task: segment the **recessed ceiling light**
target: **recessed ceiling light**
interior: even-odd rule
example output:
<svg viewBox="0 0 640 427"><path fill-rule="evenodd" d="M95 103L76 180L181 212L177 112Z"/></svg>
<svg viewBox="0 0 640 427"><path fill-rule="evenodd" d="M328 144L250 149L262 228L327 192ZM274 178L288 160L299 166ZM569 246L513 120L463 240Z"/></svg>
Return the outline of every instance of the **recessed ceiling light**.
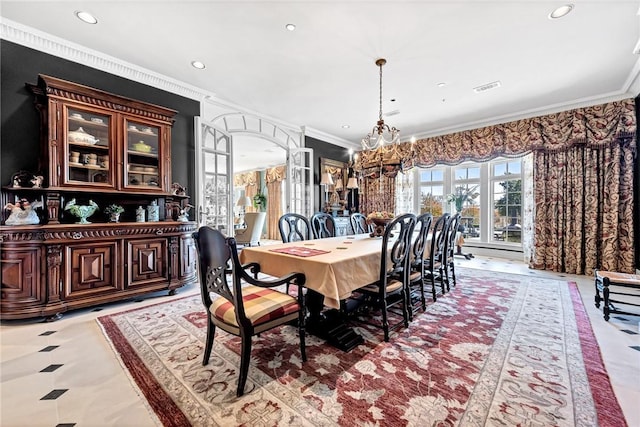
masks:
<svg viewBox="0 0 640 427"><path fill-rule="evenodd" d="M296 29L296 25L292 24L286 24L285 27L288 31L294 31Z"/></svg>
<svg viewBox="0 0 640 427"><path fill-rule="evenodd" d="M204 69L206 67L205 64L199 61L192 61L191 64L194 68L200 69Z"/></svg>
<svg viewBox="0 0 640 427"><path fill-rule="evenodd" d="M97 24L98 20L91 14L87 12L81 11L76 11L74 12L78 19L79 19L86 23L91 24Z"/></svg>
<svg viewBox="0 0 640 427"><path fill-rule="evenodd" d="M442 87L446 86L446 83L444 82L439 82L441 83L437 83L437 87Z"/></svg>
<svg viewBox="0 0 640 427"><path fill-rule="evenodd" d="M571 12L575 5L571 4L567 4L557 8L549 14L548 18L551 19L557 19L565 16L569 13Z"/></svg>
<svg viewBox="0 0 640 427"><path fill-rule="evenodd" d="M345 129L349 129L350 127L350 125L346 124L341 126L343 127L341 128Z"/></svg>

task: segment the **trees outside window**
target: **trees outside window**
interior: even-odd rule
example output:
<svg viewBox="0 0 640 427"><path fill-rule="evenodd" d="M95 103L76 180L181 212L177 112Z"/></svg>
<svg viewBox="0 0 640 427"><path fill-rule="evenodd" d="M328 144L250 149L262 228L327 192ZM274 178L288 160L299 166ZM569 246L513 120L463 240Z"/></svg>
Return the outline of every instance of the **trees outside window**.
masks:
<svg viewBox="0 0 640 427"><path fill-rule="evenodd" d="M521 229L523 208L522 193L522 158L500 158L482 163L467 162L453 166L441 166L416 170L412 176L416 183L413 190L414 199L412 212L421 213L429 212L435 217L441 216L443 212L459 212L462 218L461 223L464 229L466 243L495 243L500 245L521 246Z"/></svg>

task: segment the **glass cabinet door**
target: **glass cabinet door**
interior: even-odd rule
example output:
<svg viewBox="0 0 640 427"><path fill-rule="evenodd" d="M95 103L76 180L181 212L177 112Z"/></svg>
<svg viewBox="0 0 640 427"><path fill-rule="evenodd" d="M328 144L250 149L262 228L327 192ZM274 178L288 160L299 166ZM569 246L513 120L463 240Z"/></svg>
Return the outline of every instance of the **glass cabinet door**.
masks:
<svg viewBox="0 0 640 427"><path fill-rule="evenodd" d="M82 184L114 187L114 174L111 165L113 158L110 141L113 134L113 119L112 115L70 107L65 110L66 130L66 150L63 151L67 161L61 163L64 167L63 171L64 183L76 185Z"/></svg>
<svg viewBox="0 0 640 427"><path fill-rule="evenodd" d="M125 171L124 175L125 179L124 186L128 188L134 188L142 190L160 190L162 186L161 178L162 176L162 167L160 162L161 150L161 127L151 125L135 121L125 120L126 143L125 154Z"/></svg>

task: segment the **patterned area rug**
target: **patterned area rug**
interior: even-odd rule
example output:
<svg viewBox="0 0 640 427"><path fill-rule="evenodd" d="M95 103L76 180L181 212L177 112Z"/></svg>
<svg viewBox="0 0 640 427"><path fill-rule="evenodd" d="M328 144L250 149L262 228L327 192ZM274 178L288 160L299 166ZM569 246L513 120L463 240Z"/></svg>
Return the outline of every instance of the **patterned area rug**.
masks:
<svg viewBox="0 0 640 427"><path fill-rule="evenodd" d="M381 329L356 327L366 342L347 354L333 348L313 336L307 338L307 363L301 363L296 329L288 325L254 338L251 365L244 397L235 398L240 340L218 330L212 356L206 368L201 365L206 328L206 314L198 295L99 318L100 323L118 356L164 426L286 426L401 426L518 426L623 426L627 425L614 395L577 288L573 283L459 268L457 287L417 316L408 328L392 334L390 343L383 342Z"/></svg>

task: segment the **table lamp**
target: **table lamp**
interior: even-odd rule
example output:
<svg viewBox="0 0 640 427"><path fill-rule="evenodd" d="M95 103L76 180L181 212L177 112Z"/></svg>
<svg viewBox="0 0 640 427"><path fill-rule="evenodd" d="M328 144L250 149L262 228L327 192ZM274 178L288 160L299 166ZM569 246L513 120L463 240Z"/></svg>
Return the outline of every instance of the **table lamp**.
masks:
<svg viewBox="0 0 640 427"><path fill-rule="evenodd" d="M347 189L351 190L351 207L352 211L355 211L355 207L354 192L353 190L358 189L358 183L357 178L352 176L348 180L347 185Z"/></svg>
<svg viewBox="0 0 640 427"><path fill-rule="evenodd" d="M333 179L330 173L326 172L322 174L322 176L320 184L322 186L324 186L325 194L325 205L329 204L328 203L328 188L330 185L334 185Z"/></svg>

